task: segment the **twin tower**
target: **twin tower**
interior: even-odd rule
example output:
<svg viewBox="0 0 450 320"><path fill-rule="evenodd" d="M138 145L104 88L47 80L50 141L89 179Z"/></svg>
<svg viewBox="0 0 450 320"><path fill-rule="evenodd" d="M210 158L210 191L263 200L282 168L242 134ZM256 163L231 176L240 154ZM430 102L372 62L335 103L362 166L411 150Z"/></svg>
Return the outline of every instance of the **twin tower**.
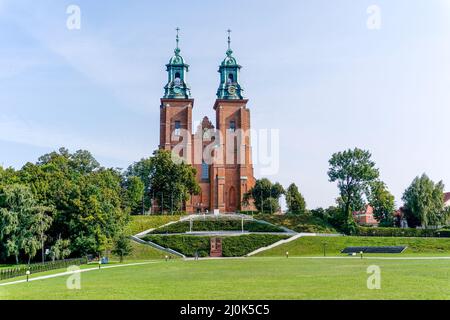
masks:
<svg viewBox="0 0 450 320"><path fill-rule="evenodd" d="M177 33L175 54L166 66L168 74L168 84L164 87L165 93L161 99L160 114L160 149L168 150L177 154L197 169L197 180L201 187L201 193L190 197L185 206L185 210L189 213L203 213L207 211L211 213L231 213L252 210L252 205L243 205L243 195L255 185L251 155L250 126L250 111L247 107L248 100L243 98L243 90L239 83L239 74L241 67L233 56L230 44L230 31L228 31L228 48L225 58L219 67L220 83L217 93L217 98L213 107L216 113L216 122L215 127L206 116L193 134L192 128L192 111L194 104L187 81L187 74L189 67L180 54L178 31Z"/></svg>

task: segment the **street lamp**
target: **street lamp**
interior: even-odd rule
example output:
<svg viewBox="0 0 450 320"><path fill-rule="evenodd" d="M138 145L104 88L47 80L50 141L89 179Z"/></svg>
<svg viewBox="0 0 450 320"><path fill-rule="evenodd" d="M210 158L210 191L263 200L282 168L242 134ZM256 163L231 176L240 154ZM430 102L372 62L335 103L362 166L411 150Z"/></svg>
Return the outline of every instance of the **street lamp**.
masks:
<svg viewBox="0 0 450 320"><path fill-rule="evenodd" d="M30 270L27 270L26 273L26 278L27 280L25 281L29 282L29 277L31 273Z"/></svg>

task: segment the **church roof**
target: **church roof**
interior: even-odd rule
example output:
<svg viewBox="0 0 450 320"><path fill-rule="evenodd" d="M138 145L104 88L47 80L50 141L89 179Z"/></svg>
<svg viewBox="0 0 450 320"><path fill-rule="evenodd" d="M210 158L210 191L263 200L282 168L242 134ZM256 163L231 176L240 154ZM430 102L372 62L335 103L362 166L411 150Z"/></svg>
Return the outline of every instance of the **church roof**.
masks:
<svg viewBox="0 0 450 320"><path fill-rule="evenodd" d="M174 52L175 54L169 61L169 65L181 65L179 66L185 65L184 59L183 58L180 54L180 51L182 51L178 48L176 48Z"/></svg>
<svg viewBox="0 0 450 320"><path fill-rule="evenodd" d="M444 203L449 202L450 200L450 192L446 192L448 193L444 193Z"/></svg>

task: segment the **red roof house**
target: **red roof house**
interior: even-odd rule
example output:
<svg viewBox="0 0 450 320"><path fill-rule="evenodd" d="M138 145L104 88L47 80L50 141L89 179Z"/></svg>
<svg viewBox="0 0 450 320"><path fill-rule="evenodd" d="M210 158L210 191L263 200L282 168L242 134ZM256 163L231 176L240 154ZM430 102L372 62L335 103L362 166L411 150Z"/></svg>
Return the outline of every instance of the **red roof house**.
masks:
<svg viewBox="0 0 450 320"><path fill-rule="evenodd" d="M367 205L365 210L361 211L357 211L353 212L353 217L356 223L360 225L369 225L376 226L378 225L378 221L374 219L373 212L373 207L369 205Z"/></svg>

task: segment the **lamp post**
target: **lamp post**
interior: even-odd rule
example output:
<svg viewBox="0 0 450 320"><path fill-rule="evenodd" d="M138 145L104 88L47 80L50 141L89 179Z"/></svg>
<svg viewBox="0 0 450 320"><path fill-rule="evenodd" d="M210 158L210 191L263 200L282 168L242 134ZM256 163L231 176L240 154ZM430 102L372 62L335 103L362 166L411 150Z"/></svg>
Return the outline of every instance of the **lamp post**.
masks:
<svg viewBox="0 0 450 320"><path fill-rule="evenodd" d="M289 253L290 252L286 251L286 258L289 258Z"/></svg>
<svg viewBox="0 0 450 320"><path fill-rule="evenodd" d="M29 277L31 273L30 270L27 270L26 273L26 281L29 282Z"/></svg>
<svg viewBox="0 0 450 320"><path fill-rule="evenodd" d="M99 263L98 261L99 271L101 268L101 263L102 265L101 257L99 257Z"/></svg>
<svg viewBox="0 0 450 320"><path fill-rule="evenodd" d="M363 258L363 251L360 251L360 254L362 260Z"/></svg>

